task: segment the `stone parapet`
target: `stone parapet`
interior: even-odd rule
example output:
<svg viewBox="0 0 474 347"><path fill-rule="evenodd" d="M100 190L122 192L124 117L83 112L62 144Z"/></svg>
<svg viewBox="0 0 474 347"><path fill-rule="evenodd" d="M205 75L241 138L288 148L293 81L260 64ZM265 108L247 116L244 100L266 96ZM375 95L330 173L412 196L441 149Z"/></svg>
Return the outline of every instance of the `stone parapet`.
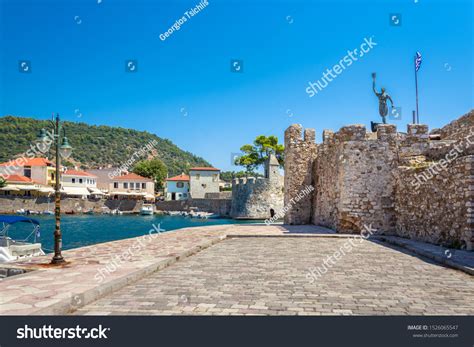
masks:
<svg viewBox="0 0 474 347"><path fill-rule="evenodd" d="M397 129L395 125L387 124L381 124L377 126L377 139L383 141L391 140L395 140L397 137Z"/></svg>
<svg viewBox="0 0 474 347"><path fill-rule="evenodd" d="M291 202L306 185L315 187L312 196L290 209L284 218L287 224L306 224L310 222L333 228L340 232L359 232L369 226L385 234L393 234L433 243L472 250L474 239L474 147L474 116L472 112L444 128L436 131L449 139L429 137L428 126L423 124L407 124L407 134L398 133L395 125L378 124L376 133L368 133L363 125L346 125L334 134L331 130L324 130L321 144L315 146L313 132L305 130L302 140L303 126L293 124L285 133L285 203ZM461 126L459 132L454 128L457 124Z"/></svg>
<svg viewBox="0 0 474 347"><path fill-rule="evenodd" d="M412 137L416 137L422 139L428 139L429 137L429 132L428 125L422 124L408 124L407 127L407 132L408 136Z"/></svg>
<svg viewBox="0 0 474 347"><path fill-rule="evenodd" d="M342 127L335 135L337 140L342 141L364 141L366 138L366 129L365 125L355 124L357 125L351 125Z"/></svg>

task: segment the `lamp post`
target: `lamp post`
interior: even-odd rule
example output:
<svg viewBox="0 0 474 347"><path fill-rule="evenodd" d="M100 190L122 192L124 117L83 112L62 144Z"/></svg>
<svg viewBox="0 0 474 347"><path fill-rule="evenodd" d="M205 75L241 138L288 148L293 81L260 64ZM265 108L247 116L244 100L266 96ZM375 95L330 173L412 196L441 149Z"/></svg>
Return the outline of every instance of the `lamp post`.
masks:
<svg viewBox="0 0 474 347"><path fill-rule="evenodd" d="M54 255L51 261L52 264L59 264L65 262L65 261L61 253L62 245L62 235L60 227L60 177L61 179L60 167L61 157L68 159L72 153L72 148L69 144L68 140L66 136L64 127L61 126L59 114L56 114L55 121L51 120L51 125L53 129L52 134L53 134L55 150L55 163L56 167L55 184L55 221L54 244ZM42 129L39 140L44 143L47 138L45 129ZM63 136L61 142L61 130L63 130Z"/></svg>

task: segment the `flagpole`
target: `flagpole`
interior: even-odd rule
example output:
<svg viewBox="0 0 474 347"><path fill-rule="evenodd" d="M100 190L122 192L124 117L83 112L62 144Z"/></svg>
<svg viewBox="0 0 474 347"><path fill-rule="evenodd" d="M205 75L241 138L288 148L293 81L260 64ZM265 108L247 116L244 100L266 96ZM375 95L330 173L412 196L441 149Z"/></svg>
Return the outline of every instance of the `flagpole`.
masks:
<svg viewBox="0 0 474 347"><path fill-rule="evenodd" d="M416 56L415 54L414 60L415 78L416 96L416 108L417 122L419 125L419 118L418 101L418 90L417 77L416 60Z"/></svg>

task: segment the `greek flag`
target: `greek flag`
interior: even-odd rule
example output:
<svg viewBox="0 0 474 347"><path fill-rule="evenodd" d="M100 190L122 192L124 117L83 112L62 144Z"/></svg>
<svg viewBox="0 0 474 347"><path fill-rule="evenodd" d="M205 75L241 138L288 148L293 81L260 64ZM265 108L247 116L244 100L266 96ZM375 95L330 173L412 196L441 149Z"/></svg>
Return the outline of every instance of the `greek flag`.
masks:
<svg viewBox="0 0 474 347"><path fill-rule="evenodd" d="M416 52L415 61L415 68L416 72L418 71L421 65L422 61L422 57L420 52Z"/></svg>

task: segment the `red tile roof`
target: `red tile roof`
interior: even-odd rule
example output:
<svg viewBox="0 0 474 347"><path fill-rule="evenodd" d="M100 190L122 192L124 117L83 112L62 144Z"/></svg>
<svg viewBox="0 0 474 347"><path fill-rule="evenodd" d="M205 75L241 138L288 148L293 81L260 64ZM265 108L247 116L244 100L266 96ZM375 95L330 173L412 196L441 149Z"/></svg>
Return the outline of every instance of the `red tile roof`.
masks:
<svg viewBox="0 0 474 347"><path fill-rule="evenodd" d="M189 169L191 170L189 171L219 171L221 170L213 167L194 167Z"/></svg>
<svg viewBox="0 0 474 347"><path fill-rule="evenodd" d="M67 171L63 173L63 175L76 176L84 176L97 178L98 177L94 175L86 172L77 170L74 170L70 169L72 170L67 170Z"/></svg>
<svg viewBox="0 0 474 347"><path fill-rule="evenodd" d="M154 180L147 178L141 176L134 173L130 173L125 175L119 176L114 178L114 180L136 180L148 182L153 182Z"/></svg>
<svg viewBox="0 0 474 347"><path fill-rule="evenodd" d="M10 182L27 182L32 183L33 181L33 180L25 176L13 174L14 175L8 175L4 176L5 181Z"/></svg>
<svg viewBox="0 0 474 347"><path fill-rule="evenodd" d="M190 179L188 175L181 174L181 175L176 176L166 179L166 181L189 181Z"/></svg>
<svg viewBox="0 0 474 347"><path fill-rule="evenodd" d="M17 158L17 159L9 161L10 162L1 163L0 166L10 166L14 167L31 166L54 166L53 162L52 162L45 158L24 158L22 161L21 158Z"/></svg>

